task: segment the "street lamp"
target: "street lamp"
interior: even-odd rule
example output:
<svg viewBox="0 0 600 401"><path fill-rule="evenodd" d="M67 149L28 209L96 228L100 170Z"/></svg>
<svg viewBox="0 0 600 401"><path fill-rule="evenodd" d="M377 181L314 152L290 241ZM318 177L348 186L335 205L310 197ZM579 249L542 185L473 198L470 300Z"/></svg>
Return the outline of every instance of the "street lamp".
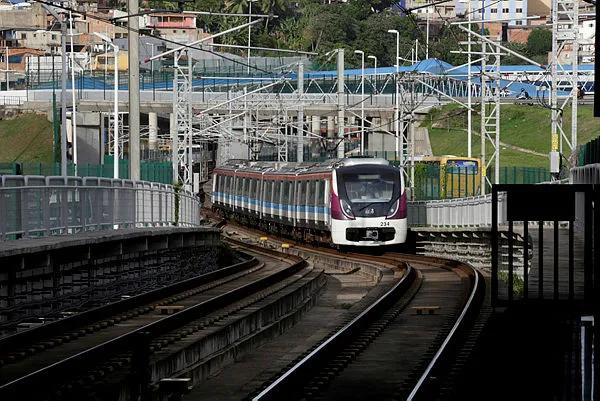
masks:
<svg viewBox="0 0 600 401"><path fill-rule="evenodd" d="M250 73L250 54L251 48L250 50L251 44L251 25L249 25L248 28L248 40L247 61L247 70L248 76ZM248 22L251 23L252 7L252 3L259 0L249 0L249 9Z"/></svg>
<svg viewBox="0 0 600 401"><path fill-rule="evenodd" d="M102 33L94 32L94 34L113 48L114 52L114 118L113 128L114 132L113 138L114 142L113 149L113 178L118 179L119 177L119 145L118 122L118 57L119 49L118 45L114 44L108 36ZM106 57L104 61L106 65Z"/></svg>
<svg viewBox="0 0 600 401"><path fill-rule="evenodd" d="M403 164L402 155L400 151L400 144L399 121L399 87L398 83L399 75L399 51L400 35L398 30L391 29L393 30L388 30L388 33L396 34L396 55L395 64L396 68L395 91L395 118L395 133L396 139L395 143L396 153L396 159L399 160L401 167Z"/></svg>
<svg viewBox="0 0 600 401"><path fill-rule="evenodd" d="M361 148L361 156L365 154L365 125L364 123L365 117L364 102L365 104L364 93L365 61L364 52L361 50L355 50L354 53L361 55L361 140L360 144Z"/></svg>
<svg viewBox="0 0 600 401"><path fill-rule="evenodd" d="M369 55L368 58L374 60L374 69L375 83L374 87L375 89L375 93L377 93L377 57L372 55Z"/></svg>

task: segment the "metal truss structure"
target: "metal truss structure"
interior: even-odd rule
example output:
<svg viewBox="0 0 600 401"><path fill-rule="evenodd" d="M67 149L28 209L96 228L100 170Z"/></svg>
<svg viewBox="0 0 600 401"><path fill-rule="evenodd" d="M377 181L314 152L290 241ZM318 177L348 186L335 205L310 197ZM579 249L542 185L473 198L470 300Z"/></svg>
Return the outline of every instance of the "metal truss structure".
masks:
<svg viewBox="0 0 600 401"><path fill-rule="evenodd" d="M129 127L125 123L125 117L130 113L126 112L118 112L118 119L119 157L121 160L124 156L124 145L128 143L129 137ZM108 140L107 155L114 155L115 143L114 117L114 113L104 113L104 115L107 119L108 124L107 126Z"/></svg>
<svg viewBox="0 0 600 401"><path fill-rule="evenodd" d="M569 153L573 152L577 145L577 101L579 78L578 63L579 41L579 0L552 0L552 52L551 75L552 79L551 92L552 123L551 127L552 139L552 151L563 153L563 142L567 144ZM570 138L563 126L563 112L570 103L572 113L570 133ZM562 97L557 94L559 90L566 90L570 95Z"/></svg>
<svg viewBox="0 0 600 401"><path fill-rule="evenodd" d="M179 177L182 183L187 190L191 190L193 182L193 152L192 139L193 133L191 92L192 94L192 60L187 50L183 49L174 52L173 111L173 115L175 119L175 130L172 134L173 177Z"/></svg>
<svg viewBox="0 0 600 401"><path fill-rule="evenodd" d="M500 95L501 89L500 78L500 48L486 41L482 41L481 88L481 160L482 167L481 182L481 193L485 195L485 189L487 184L491 184L487 172L492 164L494 164L494 183L499 184L500 166ZM488 142L491 146L493 153L488 157L486 149ZM493 60L493 64L488 62Z"/></svg>

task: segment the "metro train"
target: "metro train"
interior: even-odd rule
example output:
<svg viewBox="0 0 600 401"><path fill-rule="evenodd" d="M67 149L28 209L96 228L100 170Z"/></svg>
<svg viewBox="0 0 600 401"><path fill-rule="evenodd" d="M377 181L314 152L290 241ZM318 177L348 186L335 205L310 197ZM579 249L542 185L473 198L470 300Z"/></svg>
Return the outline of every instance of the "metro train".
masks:
<svg viewBox="0 0 600 401"><path fill-rule="evenodd" d="M258 162L243 160L232 160L213 170L213 207L225 217L237 220L244 224L260 228L266 231L288 236L302 241L328 243L334 246L373 246L403 244L407 237L407 207L405 187L401 170L390 165L387 160L370 158L345 158L316 163Z"/></svg>

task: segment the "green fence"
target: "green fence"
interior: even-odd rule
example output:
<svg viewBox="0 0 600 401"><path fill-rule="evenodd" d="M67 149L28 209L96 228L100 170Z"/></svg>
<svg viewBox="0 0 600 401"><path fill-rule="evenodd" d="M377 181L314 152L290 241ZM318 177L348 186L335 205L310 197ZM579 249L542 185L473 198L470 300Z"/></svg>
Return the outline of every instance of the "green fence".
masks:
<svg viewBox="0 0 600 401"><path fill-rule="evenodd" d="M454 168L450 171L435 165L421 164L415 165L414 179L415 183L414 188L414 192L415 200L427 200L448 199L475 196L480 195L481 191L481 176L474 171L466 168ZM523 167L514 166L510 167L501 167L499 181L502 184L534 184L550 180L550 175L549 170L542 168ZM489 180L493 183L495 181L493 171L488 171ZM491 189L488 184L486 188L486 193L491 193Z"/></svg>
<svg viewBox="0 0 600 401"><path fill-rule="evenodd" d="M599 138L594 139L579 147L578 156L578 161L577 165L581 166L589 164L600 163L600 136Z"/></svg>
<svg viewBox="0 0 600 401"><path fill-rule="evenodd" d="M0 175L31 175L54 176L61 175L61 167L60 163L0 163ZM153 162L141 161L140 172L141 180L168 184L172 184L172 167L171 163L165 162ZM113 177L113 165L112 156L105 156L105 164L79 164L76 170L74 164L70 163L67 168L67 173L69 176L92 177L102 177L109 178ZM125 179L129 179L129 163L127 159L119 160L119 177Z"/></svg>

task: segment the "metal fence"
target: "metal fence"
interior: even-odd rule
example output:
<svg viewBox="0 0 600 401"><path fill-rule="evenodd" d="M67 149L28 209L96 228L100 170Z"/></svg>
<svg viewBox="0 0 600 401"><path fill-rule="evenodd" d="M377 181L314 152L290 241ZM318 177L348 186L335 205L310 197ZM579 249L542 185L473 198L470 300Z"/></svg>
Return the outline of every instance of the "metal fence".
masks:
<svg viewBox="0 0 600 401"><path fill-rule="evenodd" d="M577 165L582 166L590 164L600 163L600 137L590 141L579 147L578 154Z"/></svg>
<svg viewBox="0 0 600 401"><path fill-rule="evenodd" d="M0 163L0 175L6 174L19 175L32 175L55 176L61 174L61 163ZM140 170L141 180L167 184L172 184L172 165L170 162L148 161L142 160L140 163ZM106 156L104 164L78 164L76 169L74 163L69 163L67 167L67 174L70 176L87 177L96 177L109 178L113 177L113 164L111 156ZM125 179L129 179L129 163L127 159L119 160L119 176Z"/></svg>
<svg viewBox="0 0 600 401"><path fill-rule="evenodd" d="M455 199L420 201L408 202L408 221L410 226L451 227L484 227L491 226L492 222L491 195L487 195ZM505 221L506 209L504 199L501 195L499 202L499 222Z"/></svg>
<svg viewBox="0 0 600 401"><path fill-rule="evenodd" d="M99 177L29 176L4 175L0 179L0 240L61 234L70 234L85 231L119 228L149 227L175 225L184 226L198 226L200 222L200 201L191 193L177 189L170 185L140 181L103 178Z"/></svg>

